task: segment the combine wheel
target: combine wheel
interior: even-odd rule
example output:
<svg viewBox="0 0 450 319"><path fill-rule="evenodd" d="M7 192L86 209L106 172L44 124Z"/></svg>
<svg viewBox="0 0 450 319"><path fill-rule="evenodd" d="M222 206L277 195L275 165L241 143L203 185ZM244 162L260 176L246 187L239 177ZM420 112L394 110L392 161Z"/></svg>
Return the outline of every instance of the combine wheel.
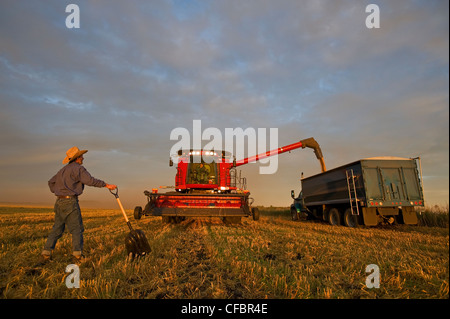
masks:
<svg viewBox="0 0 450 319"><path fill-rule="evenodd" d="M170 223L172 218L170 217L172 216L162 216L162 222L165 223Z"/></svg>
<svg viewBox="0 0 450 319"><path fill-rule="evenodd" d="M241 217L239 216L229 216L227 217L223 217L223 222L228 225L233 224L237 224L241 222Z"/></svg>
<svg viewBox="0 0 450 319"><path fill-rule="evenodd" d="M258 221L260 217L260 213L258 208L256 207L254 207L253 206L252 211L253 220Z"/></svg>
<svg viewBox="0 0 450 319"><path fill-rule="evenodd" d="M335 225L341 225L341 216L339 211L337 208L333 208L329 211L328 216L328 220L330 224L334 226Z"/></svg>
<svg viewBox="0 0 450 319"><path fill-rule="evenodd" d="M165 223L173 224L177 224L185 220L186 217L182 216L162 216L162 221Z"/></svg>
<svg viewBox="0 0 450 319"><path fill-rule="evenodd" d="M172 223L176 224L180 223L186 219L186 217L182 216L176 216L172 217Z"/></svg>
<svg viewBox="0 0 450 319"><path fill-rule="evenodd" d="M142 207L140 206L136 206L134 210L134 217L136 220L140 220L143 214L142 211Z"/></svg>
<svg viewBox="0 0 450 319"><path fill-rule="evenodd" d="M359 223L358 222L358 217L357 215L353 215L351 211L351 208L347 208L344 214L344 224L345 226L355 228L353 227L358 227Z"/></svg>

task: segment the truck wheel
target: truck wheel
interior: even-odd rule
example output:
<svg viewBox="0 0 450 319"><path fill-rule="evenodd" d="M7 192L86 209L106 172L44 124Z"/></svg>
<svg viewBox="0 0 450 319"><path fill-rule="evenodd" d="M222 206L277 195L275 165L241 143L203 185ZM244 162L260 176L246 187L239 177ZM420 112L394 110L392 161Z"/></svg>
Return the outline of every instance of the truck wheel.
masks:
<svg viewBox="0 0 450 319"><path fill-rule="evenodd" d="M329 211L328 216L328 220L331 225L341 225L341 218L339 210L337 208L333 208Z"/></svg>
<svg viewBox="0 0 450 319"><path fill-rule="evenodd" d="M134 217L136 220L140 220L142 216L142 207L140 206L136 206L134 210Z"/></svg>
<svg viewBox="0 0 450 319"><path fill-rule="evenodd" d="M291 215L292 221L297 221L299 219L298 216L297 210L294 208L296 207L292 207L291 210Z"/></svg>
<svg viewBox="0 0 450 319"><path fill-rule="evenodd" d="M352 208L347 208L344 214L344 224L345 226L354 228L359 226L358 219L358 215L353 215L351 209Z"/></svg>
<svg viewBox="0 0 450 319"><path fill-rule="evenodd" d="M257 207L253 207L252 210L253 220L258 221L260 217L260 213L258 208Z"/></svg>

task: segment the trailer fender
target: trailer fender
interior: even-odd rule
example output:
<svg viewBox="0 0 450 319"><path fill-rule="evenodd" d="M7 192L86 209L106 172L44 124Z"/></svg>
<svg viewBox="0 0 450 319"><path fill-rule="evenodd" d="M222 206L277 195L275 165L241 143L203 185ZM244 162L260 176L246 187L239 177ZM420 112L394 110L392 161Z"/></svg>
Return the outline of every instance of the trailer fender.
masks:
<svg viewBox="0 0 450 319"><path fill-rule="evenodd" d="M378 208L366 207L362 207L362 209L364 225L369 226L375 226L378 224L377 209Z"/></svg>
<svg viewBox="0 0 450 319"><path fill-rule="evenodd" d="M402 207L401 212L401 216L402 214L404 224L409 224L416 225L418 222L417 215L414 209L414 207Z"/></svg>

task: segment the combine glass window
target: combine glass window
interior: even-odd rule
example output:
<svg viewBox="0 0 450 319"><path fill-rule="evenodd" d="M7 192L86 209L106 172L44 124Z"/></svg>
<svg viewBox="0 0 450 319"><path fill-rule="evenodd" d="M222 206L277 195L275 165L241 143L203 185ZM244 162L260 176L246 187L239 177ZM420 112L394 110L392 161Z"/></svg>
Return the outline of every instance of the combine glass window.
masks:
<svg viewBox="0 0 450 319"><path fill-rule="evenodd" d="M205 185L212 184L218 184L217 177L216 162L206 163L202 161L201 163L190 163L189 165L187 179L187 184L201 184Z"/></svg>

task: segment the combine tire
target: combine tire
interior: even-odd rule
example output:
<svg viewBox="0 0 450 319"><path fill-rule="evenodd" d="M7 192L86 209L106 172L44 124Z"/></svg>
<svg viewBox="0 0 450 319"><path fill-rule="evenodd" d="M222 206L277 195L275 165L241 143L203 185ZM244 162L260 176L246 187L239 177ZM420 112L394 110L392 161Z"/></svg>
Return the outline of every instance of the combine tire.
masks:
<svg viewBox="0 0 450 319"><path fill-rule="evenodd" d="M260 217L260 213L258 208L256 207L254 207L253 206L252 211L253 220L258 221Z"/></svg>
<svg viewBox="0 0 450 319"><path fill-rule="evenodd" d="M136 220L140 220L143 214L142 211L142 207L140 206L136 206L134 210L134 217Z"/></svg>
<svg viewBox="0 0 450 319"><path fill-rule="evenodd" d="M239 224L241 221L241 217L239 216L229 216L227 217L223 217L223 222L227 225L235 224Z"/></svg>
<svg viewBox="0 0 450 319"><path fill-rule="evenodd" d="M358 216L357 215L353 215L350 208L347 208L344 214L344 224L345 226L354 228L359 226L358 220Z"/></svg>
<svg viewBox="0 0 450 319"><path fill-rule="evenodd" d="M172 219L170 216L162 216L162 222L165 223L171 223Z"/></svg>
<svg viewBox="0 0 450 319"><path fill-rule="evenodd" d="M339 210L337 208L333 208L329 211L328 216L328 220L330 224L334 226L335 225L341 225L341 218Z"/></svg>
<svg viewBox="0 0 450 319"><path fill-rule="evenodd" d="M182 216L162 216L162 219L163 223L173 224L177 224L180 223L186 219L186 217Z"/></svg>

